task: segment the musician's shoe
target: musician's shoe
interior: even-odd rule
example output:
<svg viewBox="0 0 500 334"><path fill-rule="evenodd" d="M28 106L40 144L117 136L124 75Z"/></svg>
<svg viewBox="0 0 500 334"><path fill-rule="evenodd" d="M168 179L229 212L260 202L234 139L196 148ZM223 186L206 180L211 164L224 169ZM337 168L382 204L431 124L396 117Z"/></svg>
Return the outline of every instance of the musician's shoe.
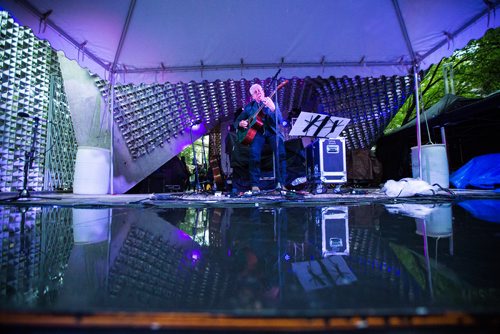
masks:
<svg viewBox="0 0 500 334"><path fill-rule="evenodd" d="M261 193L259 192L261 192L259 187L255 186L252 186L251 190L252 194L253 195L257 195Z"/></svg>
<svg viewBox="0 0 500 334"><path fill-rule="evenodd" d="M280 192L282 195L286 195L286 194L291 192L291 190L284 186L282 188L281 186Z"/></svg>

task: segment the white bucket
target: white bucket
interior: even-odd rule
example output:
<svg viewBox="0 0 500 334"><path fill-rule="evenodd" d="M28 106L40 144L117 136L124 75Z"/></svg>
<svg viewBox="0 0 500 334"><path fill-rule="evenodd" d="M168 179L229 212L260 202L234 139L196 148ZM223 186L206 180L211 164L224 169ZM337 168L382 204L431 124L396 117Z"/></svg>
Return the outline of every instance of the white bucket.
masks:
<svg viewBox="0 0 500 334"><path fill-rule="evenodd" d="M433 145L422 145L421 148L422 175L421 179L432 185L437 184L444 188L449 188L449 172L446 148L445 144L435 144ZM416 146L411 148L412 172L414 178L419 178L418 150L418 147Z"/></svg>
<svg viewBox="0 0 500 334"><path fill-rule="evenodd" d="M72 212L73 214L73 228L74 242L77 244L86 244L102 242L108 239L108 235L111 218L111 208L97 209L81 209L73 208Z"/></svg>
<svg viewBox="0 0 500 334"><path fill-rule="evenodd" d="M110 150L101 148L82 146L80 146L77 151L73 187L73 194L107 194L109 189L110 165Z"/></svg>

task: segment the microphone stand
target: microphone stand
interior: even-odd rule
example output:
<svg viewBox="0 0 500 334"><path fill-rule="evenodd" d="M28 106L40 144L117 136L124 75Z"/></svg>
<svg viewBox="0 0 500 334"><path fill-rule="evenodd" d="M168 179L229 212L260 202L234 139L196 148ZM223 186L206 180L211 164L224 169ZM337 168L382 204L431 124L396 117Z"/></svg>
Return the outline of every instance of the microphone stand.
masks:
<svg viewBox="0 0 500 334"><path fill-rule="evenodd" d="M29 169L33 167L34 160L36 151L36 144L38 132L38 128L40 124L40 118L36 117L32 117L27 113L22 111L18 112L18 116L24 118L32 118L34 122L33 124L31 144L29 151L25 151L25 160L23 168L23 187L20 191L17 196L10 198L3 199L4 201L8 201L25 200L36 198L45 198L43 197L31 196L31 195L28 189L28 181ZM59 200L62 198L52 198L51 199ZM52 148L50 146L49 150Z"/></svg>
<svg viewBox="0 0 500 334"><path fill-rule="evenodd" d="M275 96L275 126L276 136L274 154L275 158L274 161L274 174L276 178L276 186L275 190L282 191L282 186L280 180L281 176L280 163L280 156L279 152L280 138L279 121L278 122L279 117L278 113L282 113L278 105L278 95L276 92ZM277 77L281 71L280 67L273 77L269 86L272 87L274 83L274 89L277 89Z"/></svg>
<svg viewBox="0 0 500 334"><path fill-rule="evenodd" d="M23 198L27 198L31 197L29 190L27 189L29 169L33 167L32 166L34 161L35 149L36 142L39 123L39 117L33 117L34 121L32 133L32 138L30 150L25 152L25 161L23 171L23 187L18 195L18 199Z"/></svg>
<svg viewBox="0 0 500 334"><path fill-rule="evenodd" d="M208 166L205 149L204 142L205 135L204 134L201 138L202 148L202 161L203 169L205 172L205 176L204 187L201 188L206 191L208 182Z"/></svg>
<svg viewBox="0 0 500 334"><path fill-rule="evenodd" d="M193 154L193 162L195 169L195 190L196 192L200 192L201 191L201 187L199 179L198 165L197 162L196 153L192 134L192 130L193 126L197 125L201 123L200 121L197 121L190 126L190 136Z"/></svg>

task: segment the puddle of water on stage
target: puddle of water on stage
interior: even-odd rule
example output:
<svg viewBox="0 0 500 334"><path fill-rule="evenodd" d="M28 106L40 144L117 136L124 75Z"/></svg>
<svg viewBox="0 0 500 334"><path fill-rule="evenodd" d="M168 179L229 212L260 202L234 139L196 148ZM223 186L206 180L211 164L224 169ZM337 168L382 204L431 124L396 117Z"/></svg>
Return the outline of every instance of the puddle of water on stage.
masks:
<svg viewBox="0 0 500 334"><path fill-rule="evenodd" d="M425 203L414 201L391 204L337 205L318 207L174 208L93 208L5 206L1 208L2 237L0 305L3 311L46 312L154 311L199 312L259 316L308 316L422 314L447 311L483 312L498 314L500 307L500 200L470 200L457 203Z"/></svg>

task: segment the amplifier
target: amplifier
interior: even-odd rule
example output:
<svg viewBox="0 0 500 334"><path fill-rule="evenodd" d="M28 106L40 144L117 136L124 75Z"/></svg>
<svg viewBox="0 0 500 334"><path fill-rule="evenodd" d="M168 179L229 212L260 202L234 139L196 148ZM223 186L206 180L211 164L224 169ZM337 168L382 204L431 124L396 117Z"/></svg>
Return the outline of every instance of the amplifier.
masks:
<svg viewBox="0 0 500 334"><path fill-rule="evenodd" d="M322 138L316 140L306 148L306 154L307 176L308 180L317 184L322 183L334 183L338 184L347 182L346 154L345 147L345 138L341 137L333 139Z"/></svg>

